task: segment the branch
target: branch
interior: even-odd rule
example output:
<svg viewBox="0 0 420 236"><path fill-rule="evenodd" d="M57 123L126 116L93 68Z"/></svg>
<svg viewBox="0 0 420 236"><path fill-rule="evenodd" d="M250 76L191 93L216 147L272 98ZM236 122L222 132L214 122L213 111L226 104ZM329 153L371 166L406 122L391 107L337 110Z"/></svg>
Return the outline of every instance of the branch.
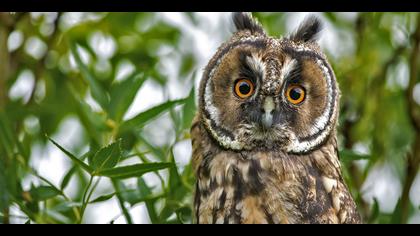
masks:
<svg viewBox="0 0 420 236"><path fill-rule="evenodd" d="M57 17L54 22L54 31L50 37L48 39L46 43L48 48L46 53L45 54L38 62L36 66L35 72L35 82L32 90L27 104L32 104L34 101L35 93L37 86L39 80L45 70L45 65L48 54L48 51L50 51L57 37L59 31L58 29L58 25L62 15L62 13L58 13Z"/></svg>
<svg viewBox="0 0 420 236"><path fill-rule="evenodd" d="M408 111L409 115L412 125L415 129L416 133L415 141L412 147L412 151L408 154L406 166L406 173L407 173L403 188L401 199L401 214L400 223L406 223L408 219L409 213L410 204L409 193L412 185L417 174L419 169L420 159L420 117L419 108L414 99L413 94L414 88L417 82L418 74L418 57L420 53L420 13L417 16L417 26L416 30L412 36L414 42L413 49L410 56L409 66L410 66L409 84L408 88L406 92L406 98L408 105Z"/></svg>

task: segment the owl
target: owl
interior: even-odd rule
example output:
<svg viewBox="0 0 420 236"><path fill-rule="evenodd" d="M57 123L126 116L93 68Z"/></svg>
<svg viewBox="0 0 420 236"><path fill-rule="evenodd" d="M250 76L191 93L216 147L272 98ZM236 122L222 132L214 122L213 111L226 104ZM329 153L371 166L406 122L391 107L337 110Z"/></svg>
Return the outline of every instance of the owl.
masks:
<svg viewBox="0 0 420 236"><path fill-rule="evenodd" d="M200 84L198 110L191 127L191 134L193 150L192 163L197 181L194 197L194 214L196 223L231 223L235 224L274 223L360 223L361 219L351 195L343 179L337 148L336 128L338 115L340 91L333 71L325 56L317 43L317 35L322 29L320 20L313 16L307 17L301 24L296 31L287 37L276 38L268 36L260 24L248 13L233 13L232 18L237 30L229 40L221 45L206 67Z"/></svg>

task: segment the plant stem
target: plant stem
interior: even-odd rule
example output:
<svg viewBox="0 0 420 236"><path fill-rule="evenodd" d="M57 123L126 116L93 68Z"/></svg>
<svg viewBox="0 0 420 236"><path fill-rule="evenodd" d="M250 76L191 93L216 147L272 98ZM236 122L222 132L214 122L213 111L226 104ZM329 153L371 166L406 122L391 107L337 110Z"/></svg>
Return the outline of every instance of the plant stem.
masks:
<svg viewBox="0 0 420 236"><path fill-rule="evenodd" d="M82 198L82 205L80 213L80 219L78 223L81 224L83 219L84 213L87 206L86 197L87 199L88 192L93 182L93 178L95 177L91 176L89 181Z"/></svg>
<svg viewBox="0 0 420 236"><path fill-rule="evenodd" d="M29 168L29 172L32 172L35 176L39 178L50 186L54 188L57 192L59 192L62 197L67 201L71 201L71 199L67 196L66 195L62 190L53 185L50 181L39 175L36 171L31 168ZM78 209L78 207L73 207L72 209L77 221L80 221L81 219L80 213Z"/></svg>
<svg viewBox="0 0 420 236"><path fill-rule="evenodd" d="M3 212L3 222L1 223L6 224L10 224L10 221L9 208L5 208Z"/></svg>
<svg viewBox="0 0 420 236"><path fill-rule="evenodd" d="M123 214L128 224L133 224L133 222L130 214L126 207L124 205L124 201L120 193L121 192L117 183L116 180L112 180L112 183L114 187L119 204Z"/></svg>
<svg viewBox="0 0 420 236"><path fill-rule="evenodd" d="M98 185L101 179L100 176L94 184L93 187L92 187L90 192L87 197L86 202L86 204L89 204L91 197L94 191Z"/></svg>

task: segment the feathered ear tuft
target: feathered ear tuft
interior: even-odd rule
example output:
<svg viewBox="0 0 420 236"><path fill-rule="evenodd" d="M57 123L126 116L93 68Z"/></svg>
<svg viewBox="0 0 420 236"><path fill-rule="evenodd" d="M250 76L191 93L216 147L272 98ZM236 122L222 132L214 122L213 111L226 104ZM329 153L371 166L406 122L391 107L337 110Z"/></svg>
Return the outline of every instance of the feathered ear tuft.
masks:
<svg viewBox="0 0 420 236"><path fill-rule="evenodd" d="M250 13L244 12L236 12L232 14L232 18L236 28L239 31L244 30L248 30L253 34L257 33L261 34L265 34L264 30L257 20L256 20L252 17Z"/></svg>
<svg viewBox="0 0 420 236"><path fill-rule="evenodd" d="M300 25L296 31L296 32L292 34L289 38L293 41L300 42L313 42L317 40L319 35L319 33L322 29L322 23L316 16L312 15L308 17L307 17Z"/></svg>

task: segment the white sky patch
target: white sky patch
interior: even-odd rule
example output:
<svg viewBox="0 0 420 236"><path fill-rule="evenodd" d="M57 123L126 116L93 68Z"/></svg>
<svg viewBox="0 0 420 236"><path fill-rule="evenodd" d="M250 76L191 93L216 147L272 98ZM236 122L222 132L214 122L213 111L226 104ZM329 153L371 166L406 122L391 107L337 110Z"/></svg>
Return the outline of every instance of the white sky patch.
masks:
<svg viewBox="0 0 420 236"><path fill-rule="evenodd" d="M169 112L166 112L166 113L151 121L144 127L142 131L144 136L147 137L148 141L153 145L157 147L160 147L164 145L168 145L174 142L175 138L175 131L172 122L172 120L169 115Z"/></svg>
<svg viewBox="0 0 420 236"><path fill-rule="evenodd" d="M88 40L90 47L92 48L99 58L106 59L110 59L115 53L117 49L117 45L114 38L110 35L105 34L100 31L95 31L95 32L91 34Z"/></svg>
<svg viewBox="0 0 420 236"><path fill-rule="evenodd" d="M23 98L23 99L25 103L29 100L31 92L32 91L35 84L35 77L32 71L27 69L24 69L19 75L16 81L11 88L9 92L9 97L13 100Z"/></svg>
<svg viewBox="0 0 420 236"><path fill-rule="evenodd" d="M414 206L420 206L420 172L416 177L411 188L410 193L410 197L411 201Z"/></svg>
<svg viewBox="0 0 420 236"><path fill-rule="evenodd" d="M46 44L39 38L34 36L33 36L29 38L28 38L25 44L25 52L32 57L37 60L41 59L45 54L46 53L48 48Z"/></svg>
<svg viewBox="0 0 420 236"><path fill-rule="evenodd" d="M119 81L123 80L129 76L135 71L135 67L133 63L129 60L127 59L125 59L118 63L116 70L116 76L115 80L118 81Z"/></svg>
<svg viewBox="0 0 420 236"><path fill-rule="evenodd" d="M19 30L15 30L9 35L7 44L9 53L10 52L12 52L16 50L22 45L24 40L24 36L22 32Z"/></svg>
<svg viewBox="0 0 420 236"><path fill-rule="evenodd" d="M164 95L162 90L159 84L151 79L147 79L143 84L141 88L137 93L133 103L132 104L128 110L124 117L125 121L127 119L133 118L133 117L141 112L153 107L164 102Z"/></svg>
<svg viewBox="0 0 420 236"><path fill-rule="evenodd" d="M174 147L174 157L178 167L179 167L181 171L183 170L185 166L189 164L191 158L192 152L191 140L189 139L177 143Z"/></svg>
<svg viewBox="0 0 420 236"><path fill-rule="evenodd" d="M370 155L370 150L369 146L365 143L359 142L357 142L353 145L352 149L356 154L363 155ZM357 160L352 162L361 170L364 170L367 166L369 161L367 160Z"/></svg>
<svg viewBox="0 0 420 236"><path fill-rule="evenodd" d="M108 201L94 204L89 204L86 209L84 219L84 223L87 224L107 224L116 216L121 215L114 223L117 224L125 224L126 222L123 216L121 214L121 209L120 209L118 200L114 197L109 200Z"/></svg>
<svg viewBox="0 0 420 236"><path fill-rule="evenodd" d="M93 111L97 112L101 112L102 110L102 109L99 103L94 99L93 98L91 94L91 92L88 92L85 97L84 99L84 103L85 101L90 107Z"/></svg>
<svg viewBox="0 0 420 236"><path fill-rule="evenodd" d="M393 169L393 166L388 164L378 164L371 169L365 181L362 186L361 190L363 199L369 203L373 205L373 199L377 198L381 211L382 212L389 213L393 212L394 209L401 194L402 187L395 169ZM392 188L389 187L392 186Z"/></svg>
<svg viewBox="0 0 420 236"><path fill-rule="evenodd" d="M392 67L388 70L386 84L389 89L396 89L400 88L405 89L408 87L409 81L409 69L407 63L403 61L401 61L394 67Z"/></svg>

